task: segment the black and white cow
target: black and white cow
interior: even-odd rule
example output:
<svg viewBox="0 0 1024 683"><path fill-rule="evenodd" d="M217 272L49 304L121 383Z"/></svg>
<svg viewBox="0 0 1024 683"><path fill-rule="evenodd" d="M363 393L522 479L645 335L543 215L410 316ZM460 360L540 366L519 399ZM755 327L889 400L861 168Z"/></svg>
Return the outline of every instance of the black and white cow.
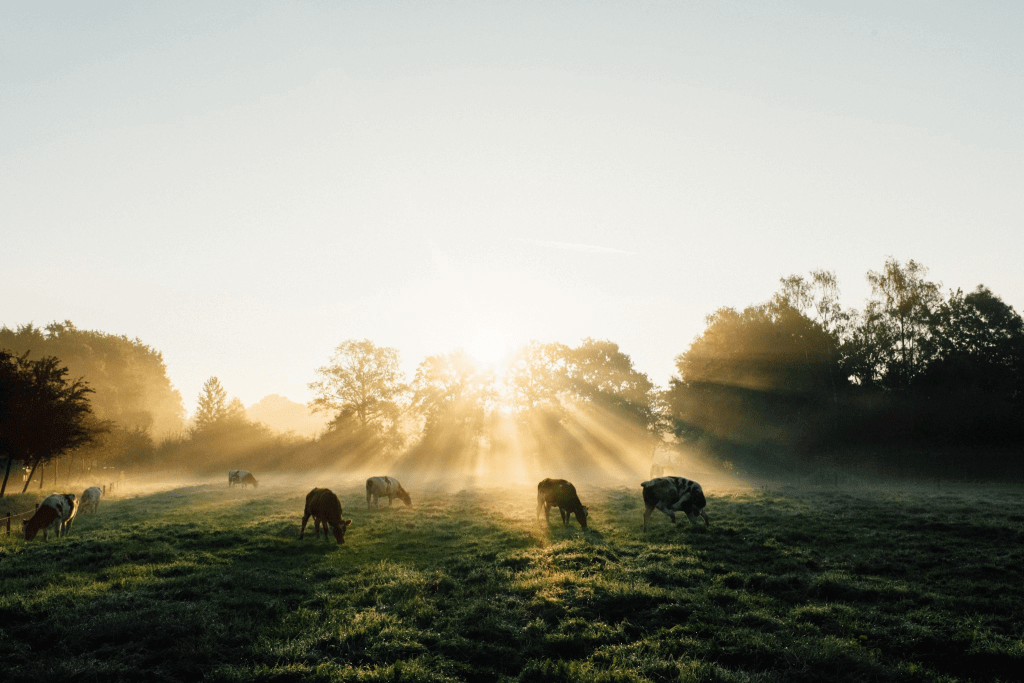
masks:
<svg viewBox="0 0 1024 683"><path fill-rule="evenodd" d="M83 493L80 505L80 509L83 514L87 512L95 513L98 508L99 503L102 496L102 491L98 486L87 487Z"/></svg>
<svg viewBox="0 0 1024 683"><path fill-rule="evenodd" d="M538 521L541 509L544 510L546 521L549 521L549 514L551 507L558 507L562 521L564 526L568 526L570 515L575 514L581 527L586 529L590 509L582 504L574 485L566 480L547 478L538 483L537 512Z"/></svg>
<svg viewBox="0 0 1024 683"><path fill-rule="evenodd" d="M54 531L58 537L66 535L69 531L72 522L78 509L78 501L74 494L60 494L54 493L43 500L40 504L33 517L22 522L24 536L27 542L33 540L41 529L46 542L50 530Z"/></svg>
<svg viewBox="0 0 1024 683"><path fill-rule="evenodd" d="M689 519L692 525L697 526L697 519L703 519L705 526L709 528L709 521L705 509L707 502L700 483L685 478L672 476L665 476L642 482L644 504L644 529L646 533L648 520L656 508L670 517L674 525L676 521L675 514L682 511Z"/></svg>
<svg viewBox="0 0 1024 683"><path fill-rule="evenodd" d="M228 477L229 487L236 485L240 485L244 487L251 484L254 488L258 487L258 482L250 472L243 470L230 470Z"/></svg>
<svg viewBox="0 0 1024 683"><path fill-rule="evenodd" d="M397 497L404 502L407 506L411 506L411 497L402 487L398 480L393 477L385 476L371 477L366 480L366 499L368 510L371 506L378 507L379 498L386 496L389 500L389 506L392 504L393 498Z"/></svg>

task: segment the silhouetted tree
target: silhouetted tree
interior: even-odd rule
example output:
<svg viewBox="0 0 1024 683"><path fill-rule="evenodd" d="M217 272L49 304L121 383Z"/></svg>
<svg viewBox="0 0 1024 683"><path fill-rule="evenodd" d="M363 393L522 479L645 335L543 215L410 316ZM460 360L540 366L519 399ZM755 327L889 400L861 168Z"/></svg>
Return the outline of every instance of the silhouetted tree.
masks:
<svg viewBox="0 0 1024 683"><path fill-rule="evenodd" d="M90 403L97 419L115 421L127 430L143 429L158 437L180 431L183 425L184 411L182 397L170 382L162 355L139 340L100 332L80 330L69 321L51 323L41 330L30 324L15 329L0 328L0 348L6 348L17 354L31 352L35 357L56 356L72 376L81 377L91 387Z"/></svg>
<svg viewBox="0 0 1024 683"><path fill-rule="evenodd" d="M930 336L932 316L942 302L939 285L924 280L928 269L912 260L903 266L896 259L888 258L882 272L869 271L867 278L872 288L872 297L861 321L865 329L858 337L874 344L873 356L878 362L873 371L879 375L878 380L889 390L907 391L928 360L923 348Z"/></svg>
<svg viewBox="0 0 1024 683"><path fill-rule="evenodd" d="M676 361L677 372L664 397L676 422L676 435L686 440L706 436L729 442L748 444L794 444L809 436L808 432L831 403L828 399L839 360L835 339L818 324L788 305L776 301L767 305L749 307L741 312L724 307L707 318L707 328Z"/></svg>
<svg viewBox="0 0 1024 683"><path fill-rule="evenodd" d="M3 495L12 462L18 462L32 468L23 492L39 464L47 464L68 451L89 443L109 427L93 418L88 396L92 391L83 380L67 380L67 368L62 366L56 357L44 357L36 361L30 360L27 353L18 357L8 352L0 352L0 437L0 452L8 456L8 464L0 494Z"/></svg>
<svg viewBox="0 0 1024 683"><path fill-rule="evenodd" d="M966 295L960 290L951 293L950 298L939 306L931 321L931 333L923 349L926 356L926 366L916 382L922 389L977 397L985 396L1013 401L1024 401L1024 319L986 287L979 285L976 290Z"/></svg>

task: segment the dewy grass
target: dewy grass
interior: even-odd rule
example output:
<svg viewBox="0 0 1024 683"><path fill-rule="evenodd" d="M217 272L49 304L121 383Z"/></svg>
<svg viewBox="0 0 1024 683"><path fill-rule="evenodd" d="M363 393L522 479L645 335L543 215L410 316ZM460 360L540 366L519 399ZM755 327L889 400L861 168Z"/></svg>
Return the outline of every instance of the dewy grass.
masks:
<svg viewBox="0 0 1024 683"><path fill-rule="evenodd" d="M591 529L537 521L529 486L456 493L417 491L416 506L368 510L359 484L334 487L353 523L343 545L297 536L305 492L264 477L257 491L203 485L105 503L98 514L81 517L65 539L26 543L15 535L0 540L0 677L5 683L71 675L81 681L843 681L1011 681L1024 669L1024 521L1020 492L996 487L958 494L917 489L830 488L708 492L712 528L695 530L657 515L644 535L639 488L587 489Z"/></svg>

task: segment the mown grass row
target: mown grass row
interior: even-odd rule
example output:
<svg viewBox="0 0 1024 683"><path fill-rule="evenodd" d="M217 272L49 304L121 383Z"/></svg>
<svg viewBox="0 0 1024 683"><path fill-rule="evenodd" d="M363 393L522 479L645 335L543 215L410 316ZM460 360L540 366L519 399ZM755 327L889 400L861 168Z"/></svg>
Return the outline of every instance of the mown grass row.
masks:
<svg viewBox="0 0 1024 683"><path fill-rule="evenodd" d="M222 681L837 681L1017 681L1024 666L1024 494L1008 489L977 490L973 495L915 490L839 489L709 492L710 531L674 527L660 514L643 535L638 487L580 490L592 513L590 531L536 523L531 487L420 493L414 507L366 511L358 484L335 488L354 522L344 546L297 537L304 491L264 484L258 491L198 486L103 504L99 514L80 518L68 538L30 545L17 538L0 541L0 679L14 681L73 675L77 680Z"/></svg>

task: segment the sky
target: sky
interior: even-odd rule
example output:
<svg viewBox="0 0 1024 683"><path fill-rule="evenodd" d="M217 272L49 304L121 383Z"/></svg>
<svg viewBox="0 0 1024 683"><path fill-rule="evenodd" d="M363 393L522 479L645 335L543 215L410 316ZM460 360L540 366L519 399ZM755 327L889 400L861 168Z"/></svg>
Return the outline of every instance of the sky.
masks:
<svg viewBox="0 0 1024 683"><path fill-rule="evenodd" d="M614 341L655 384L665 386L707 316L722 307L742 308L768 300L786 276L824 269L837 273L844 307L862 309L871 292L865 276L891 258L921 262L944 291L985 286L1021 313L1024 306L1024 3L923 1L845 2L601 2L277 2L7 2L0 6L0 326L70 321L80 328L136 338L160 352L189 413L211 375L248 406L273 393L306 403L318 368L349 338L397 348L409 378L423 358L459 349L512 349L530 340L578 345L586 337Z"/></svg>

